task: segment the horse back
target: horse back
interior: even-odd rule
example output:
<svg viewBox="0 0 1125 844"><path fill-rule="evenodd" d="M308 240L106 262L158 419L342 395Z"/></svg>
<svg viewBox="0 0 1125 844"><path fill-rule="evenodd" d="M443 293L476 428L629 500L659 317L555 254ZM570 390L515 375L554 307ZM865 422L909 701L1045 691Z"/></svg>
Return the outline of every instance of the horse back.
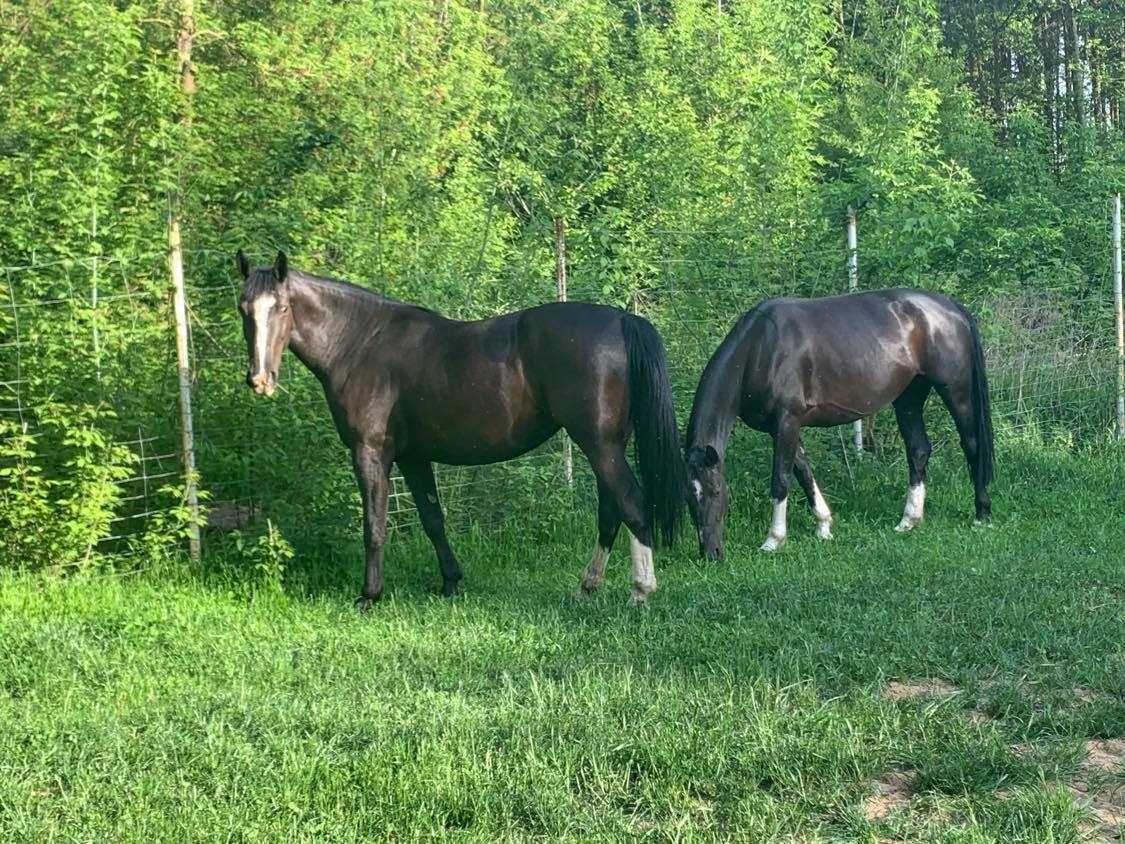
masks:
<svg viewBox="0 0 1125 844"><path fill-rule="evenodd" d="M968 348L968 321L964 309L947 296L927 291L903 288L813 299L769 299L753 310L742 329L746 361L743 390L749 401L743 415L767 420L782 412L793 414L809 425L835 425L862 417L893 401L915 377L924 376L939 383L953 370L964 365L963 350Z"/></svg>
<svg viewBox="0 0 1125 844"><path fill-rule="evenodd" d="M417 335L417 354L404 356L397 373L396 416L401 439L409 442L410 452L445 463L481 463L507 459L536 446L563 425L569 426L581 415L589 416L588 407L604 386L606 372L620 372L622 394L627 396L626 363L620 323L622 313L612 308L576 303L554 303L485 320L460 323L435 317Z"/></svg>

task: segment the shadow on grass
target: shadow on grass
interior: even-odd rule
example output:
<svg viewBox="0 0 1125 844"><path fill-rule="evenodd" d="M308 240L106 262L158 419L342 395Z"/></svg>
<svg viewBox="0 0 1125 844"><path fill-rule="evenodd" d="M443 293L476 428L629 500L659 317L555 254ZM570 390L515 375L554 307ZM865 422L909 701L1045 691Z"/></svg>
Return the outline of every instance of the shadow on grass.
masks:
<svg viewBox="0 0 1125 844"><path fill-rule="evenodd" d="M298 548L281 582L284 603L317 606L340 623L385 627L391 640L410 627L471 631L449 647L439 635L415 645L409 660L445 666L454 674L532 671L557 676L599 665L606 670L638 670L654 676L702 672L772 678L781 684L814 680L827 694L891 677L944 677L962 686L996 674L1039 675L1049 682L1072 676L1119 694L1106 660L1123 648L1120 626L1125 586L1117 556L1125 538L1119 513L1121 460L1117 454L1074 456L1029 447L1001 452L994 491L995 526L971 528L971 492L956 449L933 460L927 521L911 536L893 534L903 495L899 468L867 460L852 468L853 486L830 498L836 513L836 539L826 544L813 539L811 517L801 508L791 508L791 543L775 556L755 551L767 518L761 497L742 489L728 525L728 558L722 565L699 562L687 540L657 556L661 588L646 608L628 608L629 563L625 538L619 538L602 591L584 602L573 595L595 535L591 510L577 507L491 528L449 531L467 575L463 594L451 600L437 598L438 570L432 549L419 528L397 530L386 543L386 597L363 619L350 610L363 574L360 540ZM225 594L260 595L261 578L235 555L212 554L191 573L194 584Z"/></svg>

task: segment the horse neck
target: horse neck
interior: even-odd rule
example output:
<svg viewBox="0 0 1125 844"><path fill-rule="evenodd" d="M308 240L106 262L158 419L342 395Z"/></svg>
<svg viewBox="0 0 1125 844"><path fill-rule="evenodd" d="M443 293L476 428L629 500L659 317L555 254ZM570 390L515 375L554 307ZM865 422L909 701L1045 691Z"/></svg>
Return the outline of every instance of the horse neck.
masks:
<svg viewBox="0 0 1125 844"><path fill-rule="evenodd" d="M365 297L351 287L325 280L302 275L290 277L290 297L294 321L289 347L303 363L319 377L338 371L360 339L368 340L379 331L380 303L377 297Z"/></svg>
<svg viewBox="0 0 1125 844"><path fill-rule="evenodd" d="M725 456L725 450L739 412L741 389L745 367L745 356L740 348L741 344L724 341L706 366L696 393L688 426L687 437L687 448L713 446L721 457Z"/></svg>

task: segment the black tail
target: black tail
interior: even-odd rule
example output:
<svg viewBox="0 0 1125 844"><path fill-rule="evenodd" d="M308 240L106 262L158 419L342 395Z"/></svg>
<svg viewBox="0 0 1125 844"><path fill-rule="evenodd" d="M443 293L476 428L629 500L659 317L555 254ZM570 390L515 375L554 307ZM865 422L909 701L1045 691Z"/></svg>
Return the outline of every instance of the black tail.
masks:
<svg viewBox="0 0 1125 844"><path fill-rule="evenodd" d="M644 318L626 314L622 321L629 371L631 419L636 439L637 463L644 495L646 517L653 528L654 542L659 535L666 546L673 543L685 502L687 475L682 453L663 343L655 328Z"/></svg>
<svg viewBox="0 0 1125 844"><path fill-rule="evenodd" d="M976 435L978 447L976 465L972 468L976 482L981 486L989 484L993 477L994 439L988 383L986 375L983 351L978 327L975 317L965 309L969 321L972 345L971 356L971 393L976 429Z"/></svg>

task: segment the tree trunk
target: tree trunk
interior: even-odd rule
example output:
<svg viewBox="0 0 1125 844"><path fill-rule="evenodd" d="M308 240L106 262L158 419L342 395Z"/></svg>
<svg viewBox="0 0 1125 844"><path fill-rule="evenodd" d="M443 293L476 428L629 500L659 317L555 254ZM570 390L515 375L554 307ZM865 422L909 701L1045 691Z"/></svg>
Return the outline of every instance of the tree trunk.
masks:
<svg viewBox="0 0 1125 844"><path fill-rule="evenodd" d="M1055 106L1057 91L1057 37L1049 12L1044 12L1039 21L1038 39L1042 65L1042 85L1044 122L1049 133L1053 164L1058 160L1056 154L1059 129Z"/></svg>
<svg viewBox="0 0 1125 844"><path fill-rule="evenodd" d="M1073 6L1068 2L1063 5L1064 12L1066 68L1067 72L1067 86L1070 103L1071 118L1080 126L1083 122L1085 96L1081 57Z"/></svg>

